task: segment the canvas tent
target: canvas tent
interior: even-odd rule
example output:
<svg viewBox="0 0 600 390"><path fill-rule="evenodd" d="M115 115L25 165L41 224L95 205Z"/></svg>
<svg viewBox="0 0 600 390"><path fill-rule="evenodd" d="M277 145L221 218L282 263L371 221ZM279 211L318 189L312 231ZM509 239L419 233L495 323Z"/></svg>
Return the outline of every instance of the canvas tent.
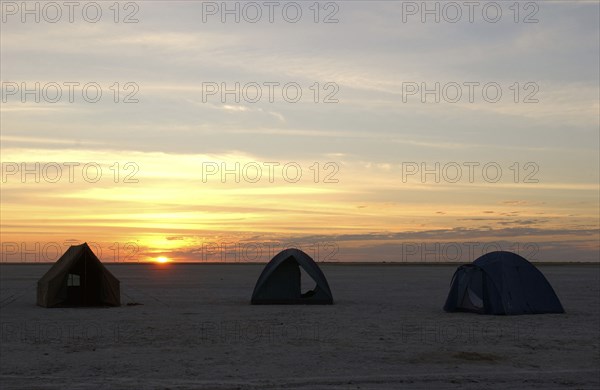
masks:
<svg viewBox="0 0 600 390"><path fill-rule="evenodd" d="M120 282L106 269L87 244L87 243L71 246L38 282L37 289L37 304L44 307L73 306L120 306Z"/></svg>
<svg viewBox="0 0 600 390"><path fill-rule="evenodd" d="M278 253L265 267L257 281L251 300L251 304L333 304L332 294L327 281L321 270L311 257L299 249L290 248ZM313 290L302 293L301 288L301 275L300 266L313 281L317 284Z"/></svg>
<svg viewBox="0 0 600 390"><path fill-rule="evenodd" d="M559 313L565 312L553 289L542 273L531 263L515 253L503 251L497 251L483 255L471 264L460 266L455 273L452 279L451 286L444 308L448 312L464 311L485 314L511 315L520 314Z"/></svg>

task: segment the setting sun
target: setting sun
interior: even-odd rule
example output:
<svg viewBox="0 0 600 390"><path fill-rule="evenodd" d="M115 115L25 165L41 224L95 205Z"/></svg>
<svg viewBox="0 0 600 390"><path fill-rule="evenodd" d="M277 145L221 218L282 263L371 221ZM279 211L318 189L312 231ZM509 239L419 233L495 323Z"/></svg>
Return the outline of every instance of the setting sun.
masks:
<svg viewBox="0 0 600 390"><path fill-rule="evenodd" d="M169 259L166 257L164 257L160 256L162 257L157 257L155 261L159 263L165 263L169 262Z"/></svg>

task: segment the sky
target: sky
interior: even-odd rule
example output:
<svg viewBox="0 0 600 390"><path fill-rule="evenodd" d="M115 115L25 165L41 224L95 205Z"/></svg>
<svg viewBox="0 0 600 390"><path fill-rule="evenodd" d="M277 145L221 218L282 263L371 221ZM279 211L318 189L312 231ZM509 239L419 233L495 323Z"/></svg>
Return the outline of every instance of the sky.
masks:
<svg viewBox="0 0 600 390"><path fill-rule="evenodd" d="M266 262L283 247L300 247L318 261L365 262L469 262L490 250L512 250L533 261L599 261L600 79L600 4L594 1L476 2L343 1L251 2L152 1L120 2L75 2L72 9L60 2L1 2L0 73L2 96L0 114L2 262L54 262L70 244L88 242L104 262L153 261L163 256L172 261Z"/></svg>

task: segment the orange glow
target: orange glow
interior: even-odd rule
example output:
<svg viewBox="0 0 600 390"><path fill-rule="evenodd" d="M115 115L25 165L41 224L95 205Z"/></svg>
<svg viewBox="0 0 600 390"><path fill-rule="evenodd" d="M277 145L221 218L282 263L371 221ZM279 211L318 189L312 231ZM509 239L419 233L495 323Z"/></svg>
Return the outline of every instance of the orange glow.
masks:
<svg viewBox="0 0 600 390"><path fill-rule="evenodd" d="M393 245L430 243L476 241L479 249L489 242L506 242L502 249L516 248L516 243L542 245L564 242L577 247L590 259L597 258L598 234L587 231L598 226L597 183L571 183L552 177L533 186L523 186L510 175L497 183L488 183L480 178L472 183L467 179L457 183L425 181L417 174L403 182L401 167L340 158L339 182L328 183L315 179L312 160L297 160L305 173L297 184L285 181L280 163L271 183L268 173L257 183L218 174L203 179L200 174L203 163L218 161L226 167L244 166L255 161L270 161L263 157L240 154L204 155L127 151L142 169L132 178L140 181L115 183L113 163L122 159L121 154L109 151L2 147L2 160L34 164L32 156L45 161L60 161L69 155L69 161L93 161L101 165L104 174L97 183L85 180L79 170L73 183L64 165L62 181L35 180L35 175L3 172L2 195L0 262L55 262L70 245L87 241L103 262L147 262L159 265L192 261L198 262L245 261L268 262L274 254L270 248L282 248L292 243L315 249L322 259L345 261L402 261ZM524 243L521 229L506 228L524 221L531 232ZM44 202L35 201L34 193L51 193ZM539 259L547 259L553 250L540 251ZM467 262L469 249L461 248ZM565 231L563 226L580 226ZM332 252L333 244L341 247ZM578 240L568 238L575 233Z"/></svg>

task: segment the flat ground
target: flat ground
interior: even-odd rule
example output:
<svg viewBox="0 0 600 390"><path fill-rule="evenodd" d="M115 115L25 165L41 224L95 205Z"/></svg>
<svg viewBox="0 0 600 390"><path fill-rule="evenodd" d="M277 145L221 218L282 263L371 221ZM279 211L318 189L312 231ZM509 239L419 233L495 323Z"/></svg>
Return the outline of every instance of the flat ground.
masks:
<svg viewBox="0 0 600 390"><path fill-rule="evenodd" d="M35 306L36 280L46 272L50 265L0 265L0 389L128 388L303 389L484 388L492 389L521 388L572 388L595 389L600 388L600 268L596 266L540 266L568 312L561 315L492 316L446 313L441 311L455 266L322 265L335 297L334 306L251 306L248 301L263 266L242 264L221 265L195 264L141 265L106 265L121 281L123 302L143 304L113 308L46 309Z"/></svg>

